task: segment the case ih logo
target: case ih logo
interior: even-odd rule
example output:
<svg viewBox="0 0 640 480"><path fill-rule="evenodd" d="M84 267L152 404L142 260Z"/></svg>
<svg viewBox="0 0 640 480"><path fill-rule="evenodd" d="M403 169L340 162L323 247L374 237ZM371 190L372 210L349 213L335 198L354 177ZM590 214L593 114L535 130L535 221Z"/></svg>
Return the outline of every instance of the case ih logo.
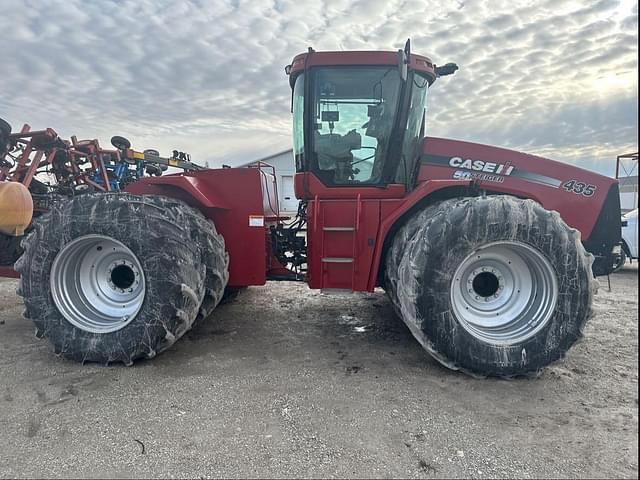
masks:
<svg viewBox="0 0 640 480"><path fill-rule="evenodd" d="M451 167L475 171L508 176L513 172L514 168L510 163L503 164L490 162L486 162L481 160L463 159L460 157L453 157L448 161Z"/></svg>
<svg viewBox="0 0 640 480"><path fill-rule="evenodd" d="M508 178L513 178L557 188L562 184L561 180L538 173L523 170L522 168L517 168L508 161L504 163L493 162L482 160L465 159L458 156L451 157L438 155L426 154L421 157L421 162L424 164L455 169L454 178L459 179L464 179L471 178L486 181L502 183Z"/></svg>

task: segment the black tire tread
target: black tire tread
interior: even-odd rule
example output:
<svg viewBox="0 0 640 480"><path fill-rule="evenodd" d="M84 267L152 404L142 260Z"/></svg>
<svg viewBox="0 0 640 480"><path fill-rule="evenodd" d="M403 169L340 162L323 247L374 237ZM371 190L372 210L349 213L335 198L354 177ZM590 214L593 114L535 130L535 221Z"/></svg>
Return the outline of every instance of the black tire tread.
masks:
<svg viewBox="0 0 640 480"><path fill-rule="evenodd" d="M229 256L225 248L224 238L217 231L213 222L208 220L198 210L192 210L190 220L192 224L192 228L196 235L196 240L203 251L203 262L206 268L205 289L205 295L200 307L196 321L203 320L209 316L216 306L220 304L224 296L229 277Z"/></svg>

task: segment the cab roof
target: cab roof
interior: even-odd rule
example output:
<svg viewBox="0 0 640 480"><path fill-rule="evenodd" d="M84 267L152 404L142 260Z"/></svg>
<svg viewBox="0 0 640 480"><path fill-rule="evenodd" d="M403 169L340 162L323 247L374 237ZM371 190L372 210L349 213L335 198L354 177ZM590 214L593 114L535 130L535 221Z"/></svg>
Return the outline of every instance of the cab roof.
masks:
<svg viewBox="0 0 640 480"><path fill-rule="evenodd" d="M309 52L303 53L296 56L286 70L288 72L291 86L293 86L298 75L304 71L305 67L330 66L398 66L398 52L394 51L329 51L317 52L310 49ZM436 77L435 68L431 60L427 57L411 53L409 57L409 69L420 72L429 78L429 83L433 83Z"/></svg>

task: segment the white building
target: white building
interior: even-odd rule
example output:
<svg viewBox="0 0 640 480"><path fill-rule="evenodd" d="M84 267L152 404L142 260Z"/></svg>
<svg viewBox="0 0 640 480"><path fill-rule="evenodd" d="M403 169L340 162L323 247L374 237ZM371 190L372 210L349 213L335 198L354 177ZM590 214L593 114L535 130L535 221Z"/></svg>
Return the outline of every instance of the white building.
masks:
<svg viewBox="0 0 640 480"><path fill-rule="evenodd" d="M239 165L239 167L244 167L261 162L266 163L275 167L280 209L280 213L288 215L293 215L297 212L298 206L298 201L295 196L294 187L294 183L295 167L292 148L272 155L256 160Z"/></svg>

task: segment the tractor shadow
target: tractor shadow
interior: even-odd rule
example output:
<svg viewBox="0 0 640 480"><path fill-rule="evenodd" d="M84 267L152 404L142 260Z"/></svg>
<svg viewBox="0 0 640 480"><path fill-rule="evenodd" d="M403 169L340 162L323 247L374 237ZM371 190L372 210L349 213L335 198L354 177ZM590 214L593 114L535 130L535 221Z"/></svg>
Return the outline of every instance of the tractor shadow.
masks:
<svg viewBox="0 0 640 480"><path fill-rule="evenodd" d="M381 290L371 294L330 295L309 290L303 285L286 282L272 282L263 287L251 287L232 302L218 306L211 316L198 324L171 350L161 355L168 358L175 349L175 355L195 357L213 355L218 359L230 360L239 358L265 365L271 362L285 362L291 365L303 364L324 365L350 376L370 371L408 369L448 371L426 353L412 335L401 319L397 317L387 296Z"/></svg>

